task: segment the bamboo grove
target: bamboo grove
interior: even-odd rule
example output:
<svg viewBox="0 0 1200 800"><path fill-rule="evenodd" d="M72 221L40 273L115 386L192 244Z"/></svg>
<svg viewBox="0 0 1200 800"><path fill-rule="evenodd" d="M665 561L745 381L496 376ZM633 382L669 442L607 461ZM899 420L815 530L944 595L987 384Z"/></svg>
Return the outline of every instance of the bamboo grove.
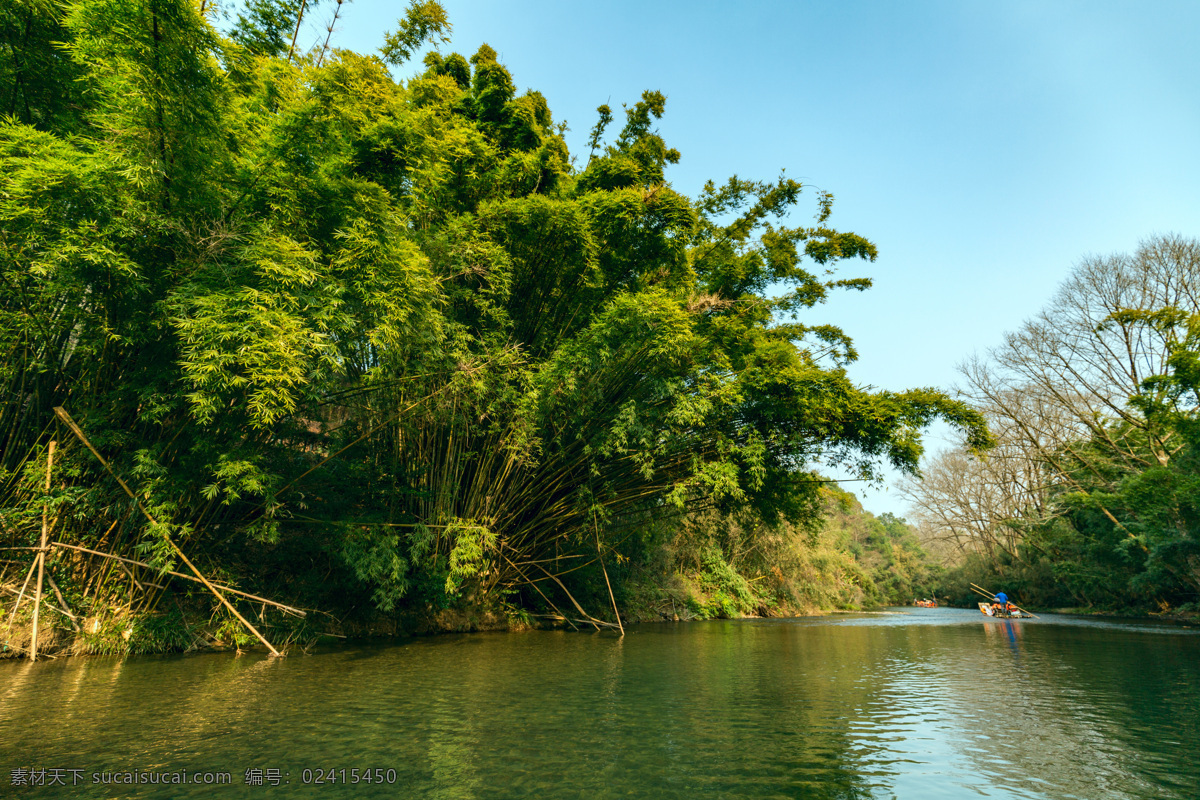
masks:
<svg viewBox="0 0 1200 800"><path fill-rule="evenodd" d="M836 278L839 262L876 258L869 240L830 227L832 196L817 194L813 225L790 225L804 188L795 180L711 182L694 198L673 190L666 173L681 157L658 133L666 98L650 90L617 114L602 105L586 157L572 156L542 94L518 90L491 47L411 61L424 42L442 43L450 29L437 3L415 3L373 56L323 46L306 53L295 50L290 4L253 2L226 34L214 27L214 9L190 0L7 0L0 8L0 496L4 540L13 547L33 547L46 514L53 540L154 565L141 572L81 553L56 551L54 567L78 598L160 609L181 549L223 584L342 610L389 612L417 603L509 603L535 608L569 606L572 575L588 565L621 563L637 531L694 513L748 511L765 522L810 520L819 510L815 464L873 477L883 461L912 470L921 454L919 431L936 417L960 426L974 446L988 440L979 414L931 389L894 393L859 389L842 370L856 353L844 332L821 323L816 309L831 290L865 290L870 280ZM101 464L54 416L63 407L136 496L127 496ZM52 439L60 445L51 486L45 490L45 451Z"/></svg>

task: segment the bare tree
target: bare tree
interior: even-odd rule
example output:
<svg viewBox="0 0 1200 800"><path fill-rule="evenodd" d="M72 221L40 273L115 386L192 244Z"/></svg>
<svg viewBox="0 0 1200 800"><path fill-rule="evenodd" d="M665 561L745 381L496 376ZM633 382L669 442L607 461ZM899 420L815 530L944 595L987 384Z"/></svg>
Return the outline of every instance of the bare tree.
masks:
<svg viewBox="0 0 1200 800"><path fill-rule="evenodd" d="M931 551L963 554L973 552L996 556L1001 552L1018 561L1021 557L1018 546L1022 538L1023 523L1048 518L1047 497L1054 477L1013 438L998 437L998 445L985 454L972 453L960 447L942 451L931 459L920 478L902 480L900 490L910 504L910 515L923 542Z"/></svg>
<svg viewBox="0 0 1200 800"><path fill-rule="evenodd" d="M998 444L992 452L977 457L960 448L937 454L924 471L924 478L901 486L927 536L953 541L961 551L1007 552L1015 556L1023 522L1046 519L1056 512L1046 502L1054 491L1083 491L1082 483L1103 484L1129 472L1169 463L1182 444L1141 416L1129 400L1148 391L1144 379L1167 372L1169 332L1113 317L1119 311L1177 308L1187 313L1200 313L1200 241L1167 235L1143 241L1134 254L1084 258L1043 311L1026 322L984 357L974 357L959 367L966 384L958 390L986 415ZM1118 528L1124 525L1102 504L1100 508Z"/></svg>

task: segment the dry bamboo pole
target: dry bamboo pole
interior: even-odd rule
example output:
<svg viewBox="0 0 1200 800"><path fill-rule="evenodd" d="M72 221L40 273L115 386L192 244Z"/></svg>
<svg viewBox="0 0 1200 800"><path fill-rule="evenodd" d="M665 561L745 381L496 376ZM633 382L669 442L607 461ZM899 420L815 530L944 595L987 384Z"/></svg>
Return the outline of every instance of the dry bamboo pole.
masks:
<svg viewBox="0 0 1200 800"><path fill-rule="evenodd" d="M451 526L444 524L410 523L395 523L366 521L324 520L297 516L287 519L288 523L305 523L337 525L342 524L347 524L359 526L403 528L410 528L423 527L431 529L444 529Z"/></svg>
<svg viewBox="0 0 1200 800"><path fill-rule="evenodd" d="M38 577L36 587L30 650L30 661L35 662L37 658L37 645L44 574L45 554L48 548L48 532L49 524L48 499L43 503L43 517L39 551L36 558ZM45 491L48 495L50 491L54 452L56 447L56 440L50 440L48 449L45 486Z"/></svg>
<svg viewBox="0 0 1200 800"><path fill-rule="evenodd" d="M12 611L9 616L8 622L6 626L6 638L11 630L12 624L18 611L26 590L32 577L36 567L36 558L34 563L30 565L29 571L20 591L17 594L17 598Z"/></svg>
<svg viewBox="0 0 1200 800"><path fill-rule="evenodd" d="M111 562L102 562L106 565L100 570L93 570L93 565L90 558L86 563L84 569L84 578L83 582L84 586L82 595L85 600L88 596L95 582L102 583L106 576L99 574L104 570L111 570L112 566ZM121 520L117 518L109 527L97 542L97 546L103 546L109 535Z"/></svg>
<svg viewBox="0 0 1200 800"><path fill-rule="evenodd" d="M507 556L504 556L505 560L525 579L527 583L533 587L538 593L556 613L562 619L568 622L574 630L578 631L578 627L557 608L533 581L530 581L524 574L517 565L512 562Z"/></svg>
<svg viewBox="0 0 1200 800"><path fill-rule="evenodd" d="M586 554L563 554L557 556L540 559L530 559L520 562L521 564L534 565L549 563L556 563L562 560L587 558Z"/></svg>
<svg viewBox="0 0 1200 800"><path fill-rule="evenodd" d="M49 609L61 615L70 619L71 615L66 611L53 605L48 601L44 599L43 604ZM11 594L17 594L16 590L6 586L0 586L0 590L4 591ZM43 654L44 656L48 656L50 654Z"/></svg>
<svg viewBox="0 0 1200 800"><path fill-rule="evenodd" d="M598 532L598 524L593 513L593 518L598 559L606 581L606 584L617 622L622 638L625 634L622 623L604 562L603 561Z"/></svg>
<svg viewBox="0 0 1200 800"><path fill-rule="evenodd" d="M534 616L559 621L564 621L572 625L575 630L578 630L574 623L585 624L595 624L594 620L590 620L573 619L555 614L539 614ZM601 624L607 627L616 628L611 623L601 622Z"/></svg>
<svg viewBox="0 0 1200 800"><path fill-rule="evenodd" d="M972 591L979 595L984 597L990 600L994 598L994 594L986 592L975 587L975 585L971 584Z"/></svg>
<svg viewBox="0 0 1200 800"><path fill-rule="evenodd" d="M129 578L133 586L134 586L143 594L147 593L145 587L140 581L139 582L131 569L130 569L122 563L118 563L119 566ZM129 604L132 609L133 598L131 592Z"/></svg>
<svg viewBox="0 0 1200 800"><path fill-rule="evenodd" d="M77 622L77 616L72 613L62 593L50 573L48 571L47 577L51 587L55 595L62 607L60 613L67 617L75 631L79 632L80 629Z"/></svg>
<svg viewBox="0 0 1200 800"><path fill-rule="evenodd" d="M588 567L599 560L598 557L593 557L583 563L579 563L569 569L565 569L555 573L556 577L561 577ZM532 563L539 566L541 565L534 562L522 562L525 563ZM580 555L579 558L585 558L586 556ZM571 556L563 556L564 559Z"/></svg>
<svg viewBox="0 0 1200 800"><path fill-rule="evenodd" d="M216 588L228 593L273 606L290 613L304 617L307 613L305 611L219 584L215 584ZM154 567L147 563L134 560L75 545L71 545L55 541L51 546L66 548L113 560L151 569ZM194 582L203 583L198 578L174 571L167 571L166 574Z"/></svg>
<svg viewBox="0 0 1200 800"><path fill-rule="evenodd" d="M558 585L564 592L581 615L583 617L598 630L602 627L617 628L620 626L594 618L585 611L582 608L569 592L559 578L539 565L539 569Z"/></svg>
<svg viewBox="0 0 1200 800"><path fill-rule="evenodd" d="M63 407L54 407L56 414L105 467L130 498L134 500L139 510L156 528L158 523L128 486L115 472L111 466L95 448ZM241 623L257 637L269 650L274 657L281 657L279 651L247 620L237 611L224 595L207 580L174 542L168 537L164 537L173 550L195 575Z"/></svg>

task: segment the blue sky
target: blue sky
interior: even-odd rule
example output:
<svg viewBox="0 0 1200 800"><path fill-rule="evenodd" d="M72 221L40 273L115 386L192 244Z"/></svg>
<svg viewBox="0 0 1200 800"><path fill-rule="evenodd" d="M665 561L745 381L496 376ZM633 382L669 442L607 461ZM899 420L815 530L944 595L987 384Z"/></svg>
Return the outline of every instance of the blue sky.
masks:
<svg viewBox="0 0 1200 800"><path fill-rule="evenodd" d="M660 132L684 157L667 175L676 189L692 195L708 178L775 178L779 171L836 195L832 224L868 236L881 250L877 262L844 264L843 276L872 276L876 285L869 292L840 295L805 319L841 325L855 340L861 358L848 369L855 381L882 388L949 387L957 380L956 365L975 351L984 351L1043 305L1081 256L1130 250L1154 232L1200 236L1200 2L1023 2L611 2L442 0L455 29L448 49L469 56L485 41L496 50L521 91L530 87L546 95L556 120L568 120L571 151L581 153L598 104L634 103L645 89L658 89L669 97ZM359 52L374 52L407 3L355 0L344 8L333 43ZM863 491L863 484L848 484L874 513L906 511L895 491ZM332 4L325 0L312 22L327 22ZM810 202L797 213L797 225L815 209ZM317 42L316 27L301 34Z"/></svg>

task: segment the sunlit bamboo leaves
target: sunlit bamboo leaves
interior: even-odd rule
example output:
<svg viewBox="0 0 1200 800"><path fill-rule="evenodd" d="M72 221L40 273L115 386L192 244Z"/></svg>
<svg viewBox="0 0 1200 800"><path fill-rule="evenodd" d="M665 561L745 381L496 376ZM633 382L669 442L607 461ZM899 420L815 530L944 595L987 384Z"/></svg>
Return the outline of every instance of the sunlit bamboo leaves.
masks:
<svg viewBox="0 0 1200 800"><path fill-rule="evenodd" d="M688 199L667 184L667 168L681 157L659 133L667 98L650 90L630 106L613 141L602 141L612 112L604 106L588 163L577 169L543 95L517 92L513 77L486 44L472 56L429 54L420 73L397 82L383 61L408 69L420 43L443 39L450 26L437 3L415 3L379 57L335 50L285 57L285 5L256 0L226 38L188 0L76 0L59 22L48 7L29 5L43 29L64 31L55 71L66 95L84 98L69 109L50 101L44 87L19 89L16 61L0 62L0 96L42 105L0 121L0 347L5 353L0 431L7 482L0 503L15 507L34 502L18 471L42 438L54 404L66 404L155 507L162 529L142 526L98 475L88 503L156 563L167 563L168 535L220 561L240 552L248 580L260 546L293 547L386 610L414 591L461 599L506 596L532 578L569 573L571 558L618 558L629 524L704 507L753 508L765 519L811 517L816 506L809 472L819 458L873 476L881 460L912 470L920 453L918 432L934 418L948 419L986 444L978 416L936 392L881 393L855 387L839 367L855 355L849 338L812 312L831 290L869 285L830 274L840 260L875 258L870 241L828 227L832 198L819 192L815 226L788 226L805 188L796 180L731 181ZM65 462L82 480L90 468L67 452Z"/></svg>

